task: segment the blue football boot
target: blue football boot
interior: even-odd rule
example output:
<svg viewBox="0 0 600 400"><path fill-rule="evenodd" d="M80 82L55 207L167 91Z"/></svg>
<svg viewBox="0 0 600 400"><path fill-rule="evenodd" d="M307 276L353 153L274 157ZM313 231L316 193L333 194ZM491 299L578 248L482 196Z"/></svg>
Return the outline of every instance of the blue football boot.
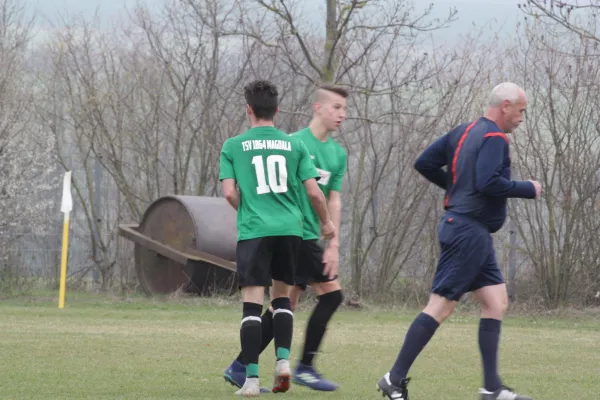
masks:
<svg viewBox="0 0 600 400"><path fill-rule="evenodd" d="M335 391L338 387L338 385L324 378L315 370L313 366L307 366L301 363L299 363L293 375L293 383L300 385L305 386L311 389L321 391Z"/></svg>

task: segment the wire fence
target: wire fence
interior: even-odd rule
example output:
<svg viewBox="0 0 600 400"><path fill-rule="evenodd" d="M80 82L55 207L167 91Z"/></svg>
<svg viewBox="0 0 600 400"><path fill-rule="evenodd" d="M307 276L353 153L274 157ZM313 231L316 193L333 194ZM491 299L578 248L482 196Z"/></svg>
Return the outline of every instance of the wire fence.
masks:
<svg viewBox="0 0 600 400"><path fill-rule="evenodd" d="M3 262L0 266L0 275L4 289L35 285L54 287L59 283L62 252L62 217L49 222L53 225L47 233L41 234L28 233L21 234L15 233L10 245L3 249ZM116 236L117 232L109 233L115 236L115 242L111 249L112 256L114 263L110 269L106 271L104 277L102 271L103 265L94 255L89 235L79 228L85 221L72 220L68 240L68 264L67 279L70 284L82 289L89 289L100 290L104 284L104 288L116 289L123 288L133 289L137 286L134 262L134 245L126 239Z"/></svg>

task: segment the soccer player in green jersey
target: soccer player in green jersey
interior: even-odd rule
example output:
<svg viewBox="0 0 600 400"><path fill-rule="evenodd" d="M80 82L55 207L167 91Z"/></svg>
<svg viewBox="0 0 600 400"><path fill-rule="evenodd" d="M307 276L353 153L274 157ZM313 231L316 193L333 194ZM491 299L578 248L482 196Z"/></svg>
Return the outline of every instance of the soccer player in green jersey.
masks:
<svg viewBox="0 0 600 400"><path fill-rule="evenodd" d="M243 314L240 332L242 355L246 369L246 377L243 387L235 393L246 397L254 397L260 394L258 367L262 333L261 318L265 287L271 286L272 328L276 348L275 387L282 392L288 390L291 373L288 360L292 340L293 316L289 295L290 288L295 282L294 278L303 232L303 215L300 203L300 189L305 190L322 224L322 234L328 238L335 238L335 228L328 213L325 198L317 183L318 173L311 161L306 145L298 139L276 129L272 120L278 109L278 95L276 87L268 81L254 81L245 86L246 108L251 130L226 140L221 151L219 176L226 199L237 211L238 241L236 251L237 277L243 300Z"/></svg>
<svg viewBox="0 0 600 400"><path fill-rule="evenodd" d="M290 294L292 310L308 283L312 286L318 297L318 301L308 322L302 356L293 376L294 382L316 390L331 391L336 389L337 385L323 378L314 368L313 360L326 331L327 324L343 300L342 290L338 277L339 255L339 236L329 241L325 250L319 243L320 234L319 219L311 207L307 191L300 187L304 215L304 230L296 273L296 283ZM313 118L308 127L290 136L299 139L305 144L320 175L318 185L326 197L329 212L338 232L340 227L341 215L341 195L342 181L346 170L347 152L331 137L331 133L339 128L345 117L347 91L337 86L323 85L317 90L313 108ZM245 377L245 370L241 352L237 359L226 370L223 377L234 386L242 387ZM272 310L267 309L262 317L263 331L261 351L268 346L273 337L272 325L273 317Z"/></svg>
<svg viewBox="0 0 600 400"><path fill-rule="evenodd" d="M319 348L329 321L343 300L341 284L338 278L339 256L339 236L329 241L324 250L319 243L319 219L310 206L305 192L302 196L305 226L296 275L296 283L290 295L293 309L308 283L315 291L319 299L310 317L307 325L302 357L293 374L294 383L303 385L315 390L332 391L336 389L337 385L325 379L314 368L313 359ZM345 118L347 91L339 86L323 86L317 91L314 106L314 115L308 127L291 135L300 139L307 147L321 178L318 183L326 198L329 212L338 232L340 228L341 218L341 190L347 164L347 154L344 148L331 137L331 133L338 129Z"/></svg>

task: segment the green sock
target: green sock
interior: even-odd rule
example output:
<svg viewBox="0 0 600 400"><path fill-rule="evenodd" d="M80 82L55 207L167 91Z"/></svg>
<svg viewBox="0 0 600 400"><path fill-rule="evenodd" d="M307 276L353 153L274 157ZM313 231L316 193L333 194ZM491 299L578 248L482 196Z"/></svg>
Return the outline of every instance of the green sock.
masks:
<svg viewBox="0 0 600 400"><path fill-rule="evenodd" d="M289 359L290 351L289 349L278 347L276 353L277 360L283 359L287 360Z"/></svg>
<svg viewBox="0 0 600 400"><path fill-rule="evenodd" d="M247 365L246 366L246 376L249 377L258 377L258 364L255 364L251 363Z"/></svg>

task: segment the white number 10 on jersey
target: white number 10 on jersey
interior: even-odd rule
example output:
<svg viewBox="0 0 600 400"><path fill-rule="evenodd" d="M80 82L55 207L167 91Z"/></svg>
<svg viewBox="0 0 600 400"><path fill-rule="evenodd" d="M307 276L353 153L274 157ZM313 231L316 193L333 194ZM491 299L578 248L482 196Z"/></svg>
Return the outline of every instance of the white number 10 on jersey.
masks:
<svg viewBox="0 0 600 400"><path fill-rule="evenodd" d="M279 193L287 192L287 179L286 158L281 155L271 155L266 158L267 172L268 177L265 174L265 170L262 156L254 156L252 159L252 164L254 165L258 184L256 189L258 194L265 194L270 192Z"/></svg>

